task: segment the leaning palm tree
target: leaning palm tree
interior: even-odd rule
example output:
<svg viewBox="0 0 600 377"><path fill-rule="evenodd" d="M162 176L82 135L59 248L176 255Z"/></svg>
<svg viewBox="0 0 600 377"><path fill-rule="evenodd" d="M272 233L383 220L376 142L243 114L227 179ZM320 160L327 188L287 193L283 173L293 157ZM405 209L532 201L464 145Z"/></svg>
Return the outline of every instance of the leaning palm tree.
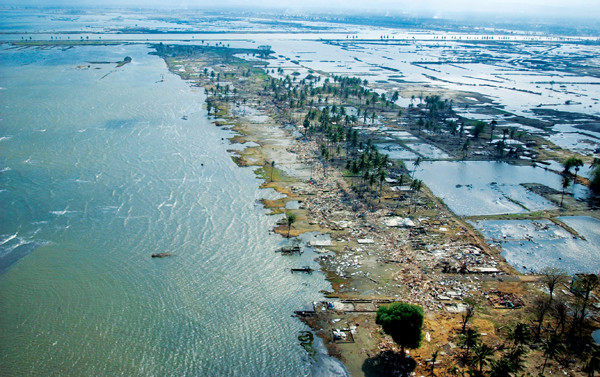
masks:
<svg viewBox="0 0 600 377"><path fill-rule="evenodd" d="M575 156L569 156L563 163L563 174L569 174L571 169L571 168L575 168L577 172L578 171L580 167L584 166L583 160Z"/></svg>

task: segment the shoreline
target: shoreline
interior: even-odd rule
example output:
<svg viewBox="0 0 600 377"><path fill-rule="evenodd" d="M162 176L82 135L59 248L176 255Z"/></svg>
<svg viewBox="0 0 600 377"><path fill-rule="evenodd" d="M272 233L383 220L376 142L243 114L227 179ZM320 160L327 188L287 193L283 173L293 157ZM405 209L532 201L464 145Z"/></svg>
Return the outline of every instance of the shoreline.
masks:
<svg viewBox="0 0 600 377"><path fill-rule="evenodd" d="M300 250L312 253L331 289L323 292L324 302L305 303L313 308L295 313L323 342L329 355L339 359L351 376L370 376L391 374L404 364L397 345L375 324L375 311L380 306L397 300L422 305L426 312L421 347L410 351L417 375L448 372L455 368L464 373L474 371L465 360L461 329L466 309L472 307L476 312L467 325L479 335L481 344L492 347L494 362L506 358L513 328L520 323L547 336L553 331L555 312L546 313L538 323L535 314L546 296L543 275L523 274L507 263L497 247L466 221L492 219L548 220L577 238L576 231L560 221L561 216L582 215L600 218L600 213L566 195L564 209L492 216L457 216L425 186L408 189L402 183L415 183L414 172L401 161L389 161L390 182L375 175L362 176L343 163L368 152L367 158L381 158L372 145L386 138L375 130L380 125L407 132L447 153L452 161L472 160L497 161L490 139L508 129L503 125L472 140L481 153L460 156L460 137L422 131L416 119L427 114L425 103L403 109L375 95L370 87L362 94L372 99L371 104L356 98L340 98L339 94L327 95L324 103L313 103L325 85L331 92L342 86L341 79L325 72L311 71L309 76L327 79L302 105L291 96L296 79L268 76L266 60L247 61L233 55L237 53L262 55L266 51L220 47L164 45L150 45L167 65L169 71L193 86L204 88L207 94L205 106L214 125L235 131L229 142L246 147L228 150L232 159L238 166L253 168L263 188L272 189L283 195L281 199L260 201L272 215L285 215L273 230L291 243L300 242ZM314 118L305 126L311 112L321 116L335 107L369 111L370 122L346 117L345 122L361 130L360 148L352 147L350 142L331 141L327 130L311 130L319 124ZM526 151L537 158L519 163L544 163L545 158L559 160L567 155L567 151L551 143L548 149L540 148L540 136L522 133L533 146ZM523 373L533 375L546 362L542 348L544 340L539 337L526 350L528 361L520 366ZM574 318L573 326L580 323L578 348L585 348L588 335L600 325L598 307L590 306L587 320ZM572 376L583 376L584 357L572 351L569 367L551 360L547 370ZM572 292L568 281L563 280L555 293L556 300L577 307L579 300ZM560 192L542 185L533 185L530 189L556 204L563 199ZM475 127L479 121L458 115L460 122ZM339 116L328 124L339 130L344 120ZM286 221L290 214L295 216L292 225ZM456 92L450 98L459 99L463 94ZM490 115L497 115L498 109L489 109ZM402 225L407 218L413 225ZM514 162L507 156L500 160Z"/></svg>
<svg viewBox="0 0 600 377"><path fill-rule="evenodd" d="M274 189L286 197L262 203L273 214L294 214L296 221L289 227L284 220L273 230L285 237L295 238L303 233L316 232L330 235L331 245L302 245L306 249L313 250L325 276L332 286L332 292L323 292L326 299L334 299L337 303L332 310L317 303L314 312L301 317L324 341L330 354L342 361L352 376L368 375L367 370L377 363L383 351L398 351L397 346L382 334L374 320L374 312L380 303L402 300L420 304L426 311L424 333L427 340L420 348L411 352L411 356L417 363L416 373L426 374L429 367L427 361L434 352L440 352L439 367L450 367L460 348L453 344L465 302L475 302L479 312L472 323L486 336L486 342L499 344L506 335L501 329L525 317L522 308L532 304L540 287L537 276L520 274L502 258L498 249L489 245L483 237L460 217L455 215L424 186L420 192L397 196L386 184L385 191L381 186L379 202L375 202L375 194L361 198L353 188L354 180L343 175L339 169L321 158L318 141L292 134L297 127L284 127L289 123L284 114L285 110L264 102L267 94L261 94L261 88L249 79L238 81L240 72L261 69L253 66L256 62L232 61L219 66L222 79L202 75L200 68L188 70L195 65L214 68L227 50L204 48L201 53L185 60L164 57L170 71L206 89L208 114L214 109L215 126L230 128L238 134L231 139L231 143L254 143L258 145L239 150L231 150L232 158L239 166L254 166L256 175L264 181L261 187ZM244 93L243 104L241 97L217 94L221 83L228 82L235 88L254 88L255 92ZM411 218L417 222L417 227L405 228L385 225L387 220L400 217ZM494 303L501 302L503 296L521 304L518 309L507 309ZM339 342L334 329L352 333L352 342ZM251 75L258 84L269 77L257 71ZM440 266L438 253L443 253L445 260L459 261ZM297 209L287 208L288 202L300 202ZM533 360L542 360L539 352L533 355ZM215 54L211 59L201 54ZM489 270L476 269L479 265Z"/></svg>

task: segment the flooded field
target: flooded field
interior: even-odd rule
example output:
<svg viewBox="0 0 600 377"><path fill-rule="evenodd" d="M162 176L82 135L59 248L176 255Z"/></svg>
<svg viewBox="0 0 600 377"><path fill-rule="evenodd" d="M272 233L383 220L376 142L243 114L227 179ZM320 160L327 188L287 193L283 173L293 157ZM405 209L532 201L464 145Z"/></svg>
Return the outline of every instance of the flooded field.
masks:
<svg viewBox="0 0 600 377"><path fill-rule="evenodd" d="M585 155L591 156L600 151L600 124L595 125L594 129L581 129L569 124L557 124L552 127L552 129L555 133L547 138L553 143L565 149Z"/></svg>
<svg viewBox="0 0 600 377"><path fill-rule="evenodd" d="M435 161L424 163L417 169L415 176L420 179L457 214L461 216L505 214L510 213L519 213L556 208L551 202L523 187L523 183L540 183L557 190L560 190L560 177L556 174L546 170L530 166L516 166L501 162L481 161Z"/></svg>
<svg viewBox="0 0 600 377"><path fill-rule="evenodd" d="M381 153L386 154L392 159L403 160L412 160L417 159L418 155L404 147L398 144L394 143L381 143L376 145L378 149Z"/></svg>
<svg viewBox="0 0 600 377"><path fill-rule="evenodd" d="M491 103L517 115L538 117L531 109L549 109L595 115L600 96L600 78L591 75L586 71L578 72L576 67L571 65L570 61L581 60L598 53L598 46L593 46L535 43L521 44L516 43L478 42L461 40L443 41L340 41L325 43L318 41L288 41L284 44L273 43L274 50L282 57L271 63L271 67L284 69L284 74L290 74L303 68L336 74L357 76L370 82L384 84L389 92L418 85L425 94L432 91L422 87L439 88L444 90L479 93L479 96L466 96L462 99L469 106L460 114L491 121L493 117L477 113L476 106ZM417 91L416 100L406 96L402 101L406 105L419 102ZM537 59L544 57L544 65Z"/></svg>
<svg viewBox="0 0 600 377"><path fill-rule="evenodd" d="M568 273L596 273L600 268L600 221L592 217L580 216L572 216L570 217L559 217L558 220L575 230L579 236L575 236L564 228L548 220L491 220L474 222L475 227L491 242L502 246L502 254L510 264L523 273L538 271L545 267L552 267L559 268Z"/></svg>

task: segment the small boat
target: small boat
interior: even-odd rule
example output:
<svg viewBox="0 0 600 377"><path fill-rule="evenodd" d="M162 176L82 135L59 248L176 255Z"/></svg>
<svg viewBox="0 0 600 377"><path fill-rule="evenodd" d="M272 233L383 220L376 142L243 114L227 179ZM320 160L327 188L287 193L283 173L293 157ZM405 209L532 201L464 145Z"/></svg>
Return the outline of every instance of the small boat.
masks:
<svg viewBox="0 0 600 377"><path fill-rule="evenodd" d="M173 254L168 252L162 252L160 253L155 253L151 254L151 257L154 258L161 258L173 256Z"/></svg>
<svg viewBox="0 0 600 377"><path fill-rule="evenodd" d="M300 268L291 268L291 271L292 273L297 272L302 272L306 273L311 274L314 270L308 266L304 266Z"/></svg>

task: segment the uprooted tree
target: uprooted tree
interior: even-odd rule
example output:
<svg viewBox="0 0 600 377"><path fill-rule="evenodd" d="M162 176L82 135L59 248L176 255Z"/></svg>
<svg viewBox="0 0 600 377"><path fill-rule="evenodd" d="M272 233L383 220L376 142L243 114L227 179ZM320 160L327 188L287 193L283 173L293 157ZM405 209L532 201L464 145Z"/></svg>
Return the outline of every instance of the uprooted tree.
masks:
<svg viewBox="0 0 600 377"><path fill-rule="evenodd" d="M405 355L405 348L414 349L419 348L422 337L422 329L424 316L424 312L421 306L400 302L395 302L388 305L381 306L377 311L376 318L376 323L382 326L383 331L387 334L391 336L394 341L400 346L402 355Z"/></svg>

